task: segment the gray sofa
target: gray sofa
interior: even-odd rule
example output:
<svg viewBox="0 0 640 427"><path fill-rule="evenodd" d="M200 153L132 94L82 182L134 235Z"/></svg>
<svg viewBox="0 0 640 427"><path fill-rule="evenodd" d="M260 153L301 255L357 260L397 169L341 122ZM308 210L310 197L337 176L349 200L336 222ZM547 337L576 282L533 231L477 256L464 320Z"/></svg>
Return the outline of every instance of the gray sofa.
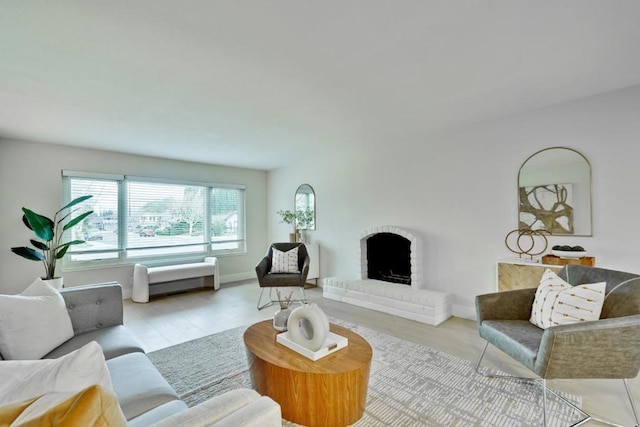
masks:
<svg viewBox="0 0 640 427"><path fill-rule="evenodd" d="M91 341L96 341L102 347L115 392L122 410L130 426L164 425L169 426L281 426L281 413L279 405L267 397L263 397L253 390L239 389L209 400L195 407L189 409L158 371L146 355L142 346L123 324L123 309L122 288L120 284L113 282L104 284L67 288L60 291L67 305L75 335L50 353L44 358L56 358L80 348Z"/></svg>

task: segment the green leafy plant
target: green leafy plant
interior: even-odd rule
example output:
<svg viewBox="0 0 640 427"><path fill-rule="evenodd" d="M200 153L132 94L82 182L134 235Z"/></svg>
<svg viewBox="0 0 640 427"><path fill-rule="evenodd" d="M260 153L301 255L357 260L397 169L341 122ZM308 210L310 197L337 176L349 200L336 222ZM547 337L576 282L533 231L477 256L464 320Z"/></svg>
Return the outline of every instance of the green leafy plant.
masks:
<svg viewBox="0 0 640 427"><path fill-rule="evenodd" d="M280 222L292 225L295 233L298 230L307 230L313 222L313 210L309 209L305 210L296 210L295 212L287 210L285 211L281 210L276 213L282 218Z"/></svg>
<svg viewBox="0 0 640 427"><path fill-rule="evenodd" d="M40 240L29 239L34 248L28 247L15 247L11 248L12 252L26 259L36 261L42 261L45 268L45 275L44 280L55 279L56 262L65 256L70 246L84 243L84 240L74 240L63 243L61 241L65 231L77 225L94 212L91 210L83 213L72 219L69 217L79 209L74 209L63 215L63 212L70 208L79 204L92 197L91 195L87 195L76 198L67 204L54 214L53 220L45 216L36 213L26 208L22 208L23 214L22 221L35 235Z"/></svg>
<svg viewBox="0 0 640 427"><path fill-rule="evenodd" d="M281 223L285 223L293 226L294 230L295 233L296 229L296 213L288 210L281 210L276 213L281 216Z"/></svg>

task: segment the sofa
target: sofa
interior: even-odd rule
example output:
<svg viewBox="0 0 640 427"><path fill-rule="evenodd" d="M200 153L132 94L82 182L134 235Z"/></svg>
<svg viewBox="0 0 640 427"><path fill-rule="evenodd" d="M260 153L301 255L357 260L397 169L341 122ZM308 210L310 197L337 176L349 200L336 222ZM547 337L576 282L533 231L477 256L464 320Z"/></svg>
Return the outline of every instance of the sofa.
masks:
<svg viewBox="0 0 640 427"><path fill-rule="evenodd" d="M73 329L73 337L45 355L43 359L57 359L81 350L94 341L100 345L118 404L129 426L230 426L282 426L280 406L268 397L261 396L253 390L238 389L213 398L191 408L181 401L175 391L157 370L136 338L123 324L123 307L122 288L119 283L108 283L62 289L60 293L66 305Z"/></svg>

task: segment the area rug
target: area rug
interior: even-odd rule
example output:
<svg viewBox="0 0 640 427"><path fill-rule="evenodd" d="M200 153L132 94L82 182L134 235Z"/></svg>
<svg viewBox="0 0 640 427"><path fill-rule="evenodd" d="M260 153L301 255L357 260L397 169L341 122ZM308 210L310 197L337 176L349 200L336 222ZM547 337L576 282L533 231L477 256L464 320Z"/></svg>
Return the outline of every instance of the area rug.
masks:
<svg viewBox="0 0 640 427"><path fill-rule="evenodd" d="M542 424L542 394L538 387L513 380L487 378L476 373L473 363L451 355L356 325L332 319L336 323L348 328L364 337L372 345L373 353L365 415L354 425L358 427L417 426L538 426ZM240 327L153 352L148 355L161 373L190 407L212 397L237 388L252 388L242 336L247 327ZM580 415L554 397L548 399L550 426L568 426L580 420ZM580 406L581 398L561 392L562 396ZM296 426L285 421L284 426Z"/></svg>

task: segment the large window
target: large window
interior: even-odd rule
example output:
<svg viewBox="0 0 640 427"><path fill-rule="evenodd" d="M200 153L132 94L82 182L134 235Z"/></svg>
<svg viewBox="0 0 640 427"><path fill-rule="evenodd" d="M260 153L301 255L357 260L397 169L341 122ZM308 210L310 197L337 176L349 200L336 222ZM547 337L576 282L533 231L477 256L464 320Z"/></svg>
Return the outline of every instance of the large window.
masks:
<svg viewBox="0 0 640 427"><path fill-rule="evenodd" d="M66 201L85 195L93 195L80 209L92 209L95 213L72 230L73 238L85 240L85 244L72 246L67 259L67 266L77 266L114 263L128 260L133 262L196 257L226 253L245 252L244 213L244 186L236 185L170 182L136 177L63 171L63 181Z"/></svg>

